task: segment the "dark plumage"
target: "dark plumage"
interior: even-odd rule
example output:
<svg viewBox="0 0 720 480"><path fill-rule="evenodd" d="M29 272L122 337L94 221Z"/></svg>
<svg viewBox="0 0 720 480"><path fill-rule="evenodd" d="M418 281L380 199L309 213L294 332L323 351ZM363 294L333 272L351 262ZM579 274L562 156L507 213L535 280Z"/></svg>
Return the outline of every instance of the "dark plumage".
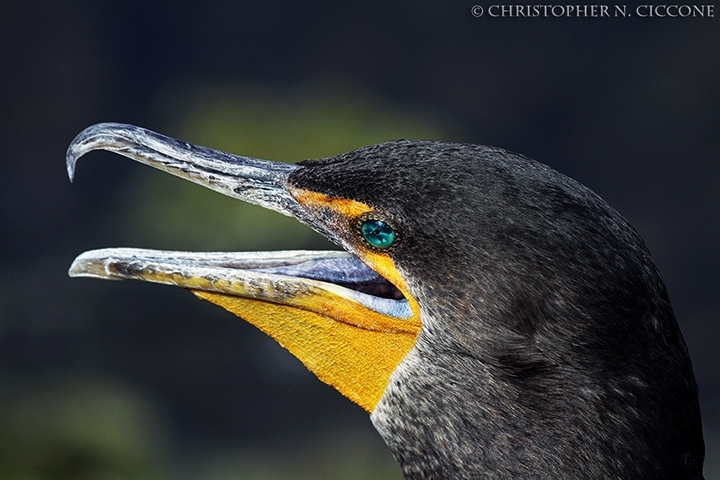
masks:
<svg viewBox="0 0 720 480"><path fill-rule="evenodd" d="M702 479L704 448L696 385L688 353L673 313L663 281L639 235L613 208L586 187L538 162L497 148L428 141L396 141L368 147L327 159L306 161L294 166L234 156L173 140L137 127L103 123L80 133L68 151L68 170L72 178L77 157L97 148L112 150L229 195L295 216L350 252L289 252L237 254L204 254L109 248L80 255L71 268L71 275L105 278L133 278L183 286L256 324L304 361L312 371L370 412L372 420L409 479Z"/></svg>
<svg viewBox="0 0 720 480"><path fill-rule="evenodd" d="M336 196L360 200L387 214L403 238L390 254L422 308L423 327L415 348L397 370L372 419L409 478L682 478L701 479L704 450L696 388L688 353L675 319L663 281L639 235L614 209L585 186L535 161L497 148L435 142L397 141L364 148L326 160L306 162L289 177L292 185Z"/></svg>

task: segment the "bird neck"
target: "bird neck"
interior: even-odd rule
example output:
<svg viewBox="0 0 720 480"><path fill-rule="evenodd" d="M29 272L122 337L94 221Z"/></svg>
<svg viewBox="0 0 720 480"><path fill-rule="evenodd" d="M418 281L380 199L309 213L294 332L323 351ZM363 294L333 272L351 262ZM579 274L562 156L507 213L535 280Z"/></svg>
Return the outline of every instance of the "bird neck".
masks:
<svg viewBox="0 0 720 480"><path fill-rule="evenodd" d="M665 421L647 417L637 410L637 402L621 402L624 393L586 382L579 376L546 375L543 381L513 381L496 366L452 350L438 351L432 343L421 339L394 373L384 395L370 418L389 447L408 479L478 479L574 478L579 479L615 478L653 478L702 479L702 434L692 413L680 412L677 421L690 423L695 431L687 433L684 440L668 429Z"/></svg>

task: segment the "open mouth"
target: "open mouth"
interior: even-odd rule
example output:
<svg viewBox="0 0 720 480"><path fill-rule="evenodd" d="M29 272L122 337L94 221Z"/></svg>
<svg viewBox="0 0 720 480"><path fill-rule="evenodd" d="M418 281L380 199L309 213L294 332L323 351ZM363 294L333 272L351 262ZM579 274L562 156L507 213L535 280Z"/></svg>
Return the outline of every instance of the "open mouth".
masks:
<svg viewBox="0 0 720 480"><path fill-rule="evenodd" d="M110 248L85 252L75 260L69 271L70 276L112 279L135 279L287 305L320 313L327 312L329 301L348 301L379 314L399 319L408 319L414 314L403 294L396 286L351 253L336 251L241 252L234 253L178 252L123 248ZM115 152L232 197L262 206L296 218L332 239L338 235L318 223L293 197L286 178L299 166L239 156L179 141L136 126L107 123L90 127L78 135L67 151L67 166L69 177L73 180L77 159L90 151L100 149ZM365 323L352 321L360 326Z"/></svg>
<svg viewBox="0 0 720 480"><path fill-rule="evenodd" d="M293 184L291 174L309 166L280 163L234 155L179 141L136 126L107 123L90 127L79 134L70 145L66 156L68 174L72 181L78 158L91 151L101 149L117 153L240 200L259 205L296 218L342 247L346 251L298 251L225 253L161 251L129 248L110 248L86 252L76 258L69 271L70 276L110 279L134 279L183 287L197 296L220 306L251 323L272 337L297 357L324 382L329 384L370 412L375 408L397 366L414 345L421 327L419 306L410 294L404 279L388 252L362 244L352 227L360 220L376 213L371 206L349 198L335 198ZM380 245L394 236L379 230L373 241ZM385 225L372 219L367 221L374 228Z"/></svg>
<svg viewBox="0 0 720 480"><path fill-rule="evenodd" d="M191 252L165 251L130 248L108 248L86 252L77 257L69 271L70 276L112 279L135 279L199 290L237 296L275 303L288 304L313 311L318 310L319 302L306 302L303 297L330 298L334 296L353 302L380 314L398 318L410 318L412 314L409 304L401 292L392 284L351 254L339 251L226 252Z"/></svg>

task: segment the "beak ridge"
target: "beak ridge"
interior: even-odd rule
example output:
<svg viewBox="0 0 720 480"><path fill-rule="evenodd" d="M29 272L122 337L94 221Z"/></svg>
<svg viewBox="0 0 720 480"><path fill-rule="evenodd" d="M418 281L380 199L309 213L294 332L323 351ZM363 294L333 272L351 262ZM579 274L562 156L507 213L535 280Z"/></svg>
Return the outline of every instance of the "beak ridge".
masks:
<svg viewBox="0 0 720 480"><path fill-rule="evenodd" d="M114 123L100 123L84 129L71 143L66 153L66 165L69 178L73 182L77 162L80 157L93 150L104 150L113 152L201 185L231 197L271 209L288 216L304 217L302 208L288 191L287 177L301 166L240 156L180 141L134 125Z"/></svg>

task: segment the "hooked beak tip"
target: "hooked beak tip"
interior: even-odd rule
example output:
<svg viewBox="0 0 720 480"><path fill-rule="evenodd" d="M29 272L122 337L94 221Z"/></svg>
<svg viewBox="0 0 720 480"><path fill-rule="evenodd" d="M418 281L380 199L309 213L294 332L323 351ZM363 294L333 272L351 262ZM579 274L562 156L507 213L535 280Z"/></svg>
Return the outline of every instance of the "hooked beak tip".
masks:
<svg viewBox="0 0 720 480"><path fill-rule="evenodd" d="M73 157L69 151L68 152L66 156L66 167L68 176L70 183L73 183L74 179L75 168L77 161L77 159Z"/></svg>

